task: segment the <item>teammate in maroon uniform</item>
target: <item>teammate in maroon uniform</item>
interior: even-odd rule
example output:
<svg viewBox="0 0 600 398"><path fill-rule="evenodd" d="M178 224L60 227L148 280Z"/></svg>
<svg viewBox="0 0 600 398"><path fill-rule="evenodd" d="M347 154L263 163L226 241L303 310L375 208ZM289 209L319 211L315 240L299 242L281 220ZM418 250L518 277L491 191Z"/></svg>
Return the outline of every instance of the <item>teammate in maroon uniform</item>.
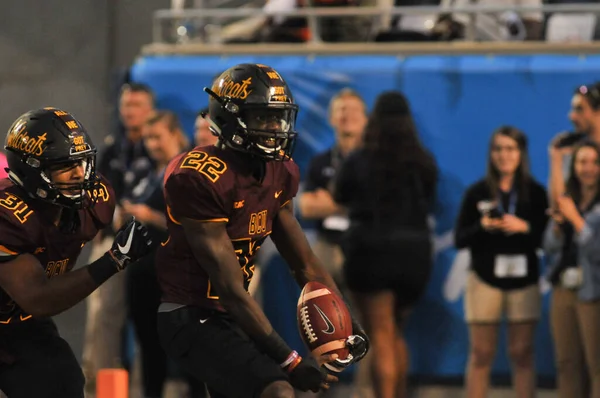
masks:
<svg viewBox="0 0 600 398"><path fill-rule="evenodd" d="M103 257L86 266L71 272L84 244L89 241L112 220L115 204L113 191L109 183L95 173L95 159L96 149L81 123L68 113L54 108L45 108L25 113L13 123L6 138L5 148L7 152L9 179L0 180L0 389L10 398L83 398L84 378L78 363L67 342L60 337L50 317L74 306L110 277L149 251L152 243L147 237L147 231L139 222L132 220L118 232L112 247Z"/></svg>
<svg viewBox="0 0 600 398"><path fill-rule="evenodd" d="M220 137L216 146L198 147L172 160L165 176L165 190L170 238L158 251L157 264L163 299L159 312L159 333L167 353L197 378L206 383L213 397L236 398L240 397L281 398L294 397L293 386L304 391L328 388L327 383L336 379L319 366L325 362L330 369L340 371L363 357L368 349L368 339L358 323L353 323L355 335L347 341L352 356L343 361L329 355L319 358L300 358L273 329L260 307L247 292L254 270L254 260L262 243L269 236L289 265L299 285L303 286L307 281L320 281L339 293L332 279L315 257L293 213L292 199L298 190L299 170L290 157L296 136L294 128L298 108L287 85L278 72L264 65L243 64L232 67L219 76L208 93L211 129Z"/></svg>

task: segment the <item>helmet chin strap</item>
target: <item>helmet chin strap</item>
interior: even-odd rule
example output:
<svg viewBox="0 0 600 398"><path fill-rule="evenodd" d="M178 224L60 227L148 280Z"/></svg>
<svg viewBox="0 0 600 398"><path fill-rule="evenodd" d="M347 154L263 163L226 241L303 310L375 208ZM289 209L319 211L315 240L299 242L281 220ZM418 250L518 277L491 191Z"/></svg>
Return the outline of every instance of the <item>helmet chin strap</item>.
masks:
<svg viewBox="0 0 600 398"><path fill-rule="evenodd" d="M16 184L20 186L24 186L23 182L14 172L10 171L9 171L8 175L9 179L13 181Z"/></svg>

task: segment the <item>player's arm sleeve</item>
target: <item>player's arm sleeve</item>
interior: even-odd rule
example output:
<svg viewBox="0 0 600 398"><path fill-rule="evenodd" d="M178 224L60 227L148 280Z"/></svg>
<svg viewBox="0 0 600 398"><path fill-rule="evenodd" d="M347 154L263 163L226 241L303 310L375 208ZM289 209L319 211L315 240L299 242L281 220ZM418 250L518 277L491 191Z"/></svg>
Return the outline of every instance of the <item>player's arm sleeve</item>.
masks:
<svg viewBox="0 0 600 398"><path fill-rule="evenodd" d="M299 187L300 175L299 169L297 165L294 161L291 160L286 163L286 168L288 173L287 177L287 181L285 185L285 190L281 196L280 203L280 208L291 202L298 192Z"/></svg>
<svg viewBox="0 0 600 398"><path fill-rule="evenodd" d="M229 221L229 213L233 206L228 193L224 191L224 187L220 181L214 183L199 175L195 176L187 174L176 174L169 177L165 185L167 212L168 217L175 223L179 223L179 220L185 218L198 221L207 222L225 222Z"/></svg>
<svg viewBox="0 0 600 398"><path fill-rule="evenodd" d="M23 225L16 225L16 223L11 222L5 214L0 214L0 263L4 263L12 260L22 254L31 252L33 249L29 243L30 238L30 234Z"/></svg>
<svg viewBox="0 0 600 398"><path fill-rule="evenodd" d="M101 175L99 184L91 194L92 197L96 202L93 209L99 224L98 226L100 230L110 225L112 222L116 205L116 195L109 181L105 177Z"/></svg>

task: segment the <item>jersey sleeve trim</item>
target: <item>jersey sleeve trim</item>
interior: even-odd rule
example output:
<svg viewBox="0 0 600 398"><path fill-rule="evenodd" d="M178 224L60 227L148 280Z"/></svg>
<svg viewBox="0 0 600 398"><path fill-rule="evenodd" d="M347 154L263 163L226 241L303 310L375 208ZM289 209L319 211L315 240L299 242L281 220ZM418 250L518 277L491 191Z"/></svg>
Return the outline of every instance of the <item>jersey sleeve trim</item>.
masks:
<svg viewBox="0 0 600 398"><path fill-rule="evenodd" d="M166 206L167 214L170 220L174 223L178 225L181 225L181 223L175 219L173 215L172 214L170 206Z"/></svg>
<svg viewBox="0 0 600 398"><path fill-rule="evenodd" d="M214 219L206 219L196 220L194 221L203 222L229 222L229 218L216 218ZM169 206L167 206L167 214L170 220L174 223L181 226L181 222L177 221L172 214Z"/></svg>
<svg viewBox="0 0 600 398"><path fill-rule="evenodd" d="M15 256L19 254L19 253L9 250L9 249L2 245L0 245L0 256Z"/></svg>
<svg viewBox="0 0 600 398"><path fill-rule="evenodd" d="M291 199L289 199L283 203L280 207L281 208L285 207L287 204L291 202Z"/></svg>
<svg viewBox="0 0 600 398"><path fill-rule="evenodd" d="M214 219L197 220L195 221L202 222L229 222L229 219L227 218L216 218Z"/></svg>

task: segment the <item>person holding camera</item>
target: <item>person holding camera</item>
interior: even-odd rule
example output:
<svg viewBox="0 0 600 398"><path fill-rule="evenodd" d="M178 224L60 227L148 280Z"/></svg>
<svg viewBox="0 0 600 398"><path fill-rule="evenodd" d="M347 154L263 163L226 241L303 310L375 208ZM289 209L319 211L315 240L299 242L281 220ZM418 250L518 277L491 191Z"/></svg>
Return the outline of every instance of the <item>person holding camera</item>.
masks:
<svg viewBox="0 0 600 398"><path fill-rule="evenodd" d="M573 146L585 140L589 140L600 144L600 81L590 85L583 85L576 88L571 101L571 110L569 113L569 117L574 127L573 132L563 132L556 135L551 142L549 150L550 160L550 199L552 208L556 210L556 204L554 199L560 196L564 189L564 184L568 177L568 166L570 163Z"/></svg>
<svg viewBox="0 0 600 398"><path fill-rule="evenodd" d="M535 251L540 247L547 220L546 212L548 203L545 189L530 175L526 136L519 130L510 126L503 126L494 132L490 142L486 177L468 188L463 199L455 230L455 244L458 249L469 248L471 256L470 272L467 282L465 296L465 308L466 320L469 326L470 350L466 375L467 398L486 397L489 386L489 376L496 350L500 322L505 314L508 324L508 341L509 355L513 365L513 380L516 396L520 398L533 397L535 393L534 334L541 307L541 295L538 284L539 272L539 260Z"/></svg>
<svg viewBox="0 0 600 398"><path fill-rule="evenodd" d="M549 279L553 286L551 305L551 326L554 344L557 372L558 396L564 398L600 397L600 305L600 147L591 141L576 145L569 167L570 176L566 184L566 192L556 199L557 205L545 234L544 247L546 253L550 258ZM592 392L586 390L585 370L586 363Z"/></svg>

